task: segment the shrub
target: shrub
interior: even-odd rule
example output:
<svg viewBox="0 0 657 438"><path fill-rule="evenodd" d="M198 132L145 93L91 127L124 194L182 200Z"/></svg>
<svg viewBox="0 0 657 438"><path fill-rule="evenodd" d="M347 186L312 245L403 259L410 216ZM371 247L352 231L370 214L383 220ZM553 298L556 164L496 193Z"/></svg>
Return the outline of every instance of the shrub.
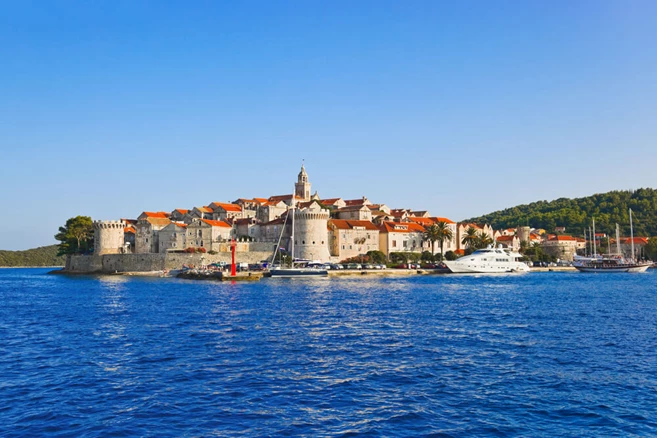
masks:
<svg viewBox="0 0 657 438"><path fill-rule="evenodd" d="M209 253L207 254L214 255L218 254L218 252L214 250L211 250L207 252Z"/></svg>

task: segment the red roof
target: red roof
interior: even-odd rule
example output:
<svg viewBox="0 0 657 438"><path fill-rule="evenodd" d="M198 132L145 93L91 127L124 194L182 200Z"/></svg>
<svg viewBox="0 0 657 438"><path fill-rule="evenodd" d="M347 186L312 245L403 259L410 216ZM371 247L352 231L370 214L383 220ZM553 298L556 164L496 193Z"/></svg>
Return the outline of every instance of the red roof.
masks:
<svg viewBox="0 0 657 438"><path fill-rule="evenodd" d="M419 217L409 217L408 220L412 222L420 224L426 227L427 226L433 225L435 223L433 219L429 218Z"/></svg>
<svg viewBox="0 0 657 438"><path fill-rule="evenodd" d="M136 232L135 228L132 226L128 226L124 228L124 233L130 233L135 234Z"/></svg>
<svg viewBox="0 0 657 438"><path fill-rule="evenodd" d="M212 206L216 209L221 208L226 211L237 212L241 212L242 210L241 206L240 205L227 203L214 202L210 205Z"/></svg>
<svg viewBox="0 0 657 438"><path fill-rule="evenodd" d="M202 221L211 226L215 227L232 228L229 224L223 221L212 220L202 219Z"/></svg>
<svg viewBox="0 0 657 438"><path fill-rule="evenodd" d="M173 211L176 211L184 215L185 214L186 214L190 211L187 209L177 209Z"/></svg>
<svg viewBox="0 0 657 438"><path fill-rule="evenodd" d="M400 222L385 222L380 226L380 231L386 233L394 232L401 233L409 233L413 232L418 233L424 233L425 228L420 225L416 223L410 222L398 223Z"/></svg>
<svg viewBox="0 0 657 438"><path fill-rule="evenodd" d="M445 222L448 224L455 224L455 222L447 218L443 217L433 217L432 219L436 220L436 222Z"/></svg>
<svg viewBox="0 0 657 438"><path fill-rule="evenodd" d="M196 209L203 213L212 213L213 211L212 209L207 206L202 206L204 207L196 207Z"/></svg>
<svg viewBox="0 0 657 438"><path fill-rule="evenodd" d="M577 239L575 237L563 235L557 235L549 238L548 240L553 241L577 241Z"/></svg>
<svg viewBox="0 0 657 438"><path fill-rule="evenodd" d="M454 253L461 256L465 254L465 250L463 249L458 249L454 251Z"/></svg>
<svg viewBox="0 0 657 438"><path fill-rule="evenodd" d="M142 215L144 215L149 218L164 218L168 219L170 215L169 213L163 212L143 212Z"/></svg>
<svg viewBox="0 0 657 438"><path fill-rule="evenodd" d="M499 242L509 242L514 240L515 236L509 236L503 235L505 236L498 236L496 240Z"/></svg>
<svg viewBox="0 0 657 438"><path fill-rule="evenodd" d="M325 205L333 205L341 199L342 198L330 198L328 199L322 199L320 202Z"/></svg>
<svg viewBox="0 0 657 438"><path fill-rule="evenodd" d="M364 205L365 201L362 197L361 199L349 200L345 200L345 206L351 206Z"/></svg>
<svg viewBox="0 0 657 438"><path fill-rule="evenodd" d="M177 222L173 222L175 225L181 228L185 228L189 225L183 223Z"/></svg>
<svg viewBox="0 0 657 438"><path fill-rule="evenodd" d="M363 220L348 220L332 219L328 221L329 225L333 225L338 229L352 229L355 227L363 227L368 230L379 230L379 228L371 222Z"/></svg>
<svg viewBox="0 0 657 438"><path fill-rule="evenodd" d="M632 240L636 246L636 244L643 245L644 245L648 243L648 238L646 237L634 237L633 239L631 238L622 238L620 239L622 244L632 244Z"/></svg>

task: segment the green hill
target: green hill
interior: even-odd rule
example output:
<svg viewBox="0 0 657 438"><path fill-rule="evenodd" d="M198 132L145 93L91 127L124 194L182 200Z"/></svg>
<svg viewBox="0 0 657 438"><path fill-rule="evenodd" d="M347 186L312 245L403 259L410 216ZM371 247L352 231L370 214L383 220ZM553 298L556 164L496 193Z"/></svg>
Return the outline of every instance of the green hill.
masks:
<svg viewBox="0 0 657 438"><path fill-rule="evenodd" d="M53 245L49 246L41 247L20 251L12 251L0 250L0 266L6 267L23 266L39 267L40 266L64 266L65 262L65 256L57 256L58 249L58 245Z"/></svg>
<svg viewBox="0 0 657 438"><path fill-rule="evenodd" d="M657 236L657 189L643 188L632 191L615 191L574 199L562 198L552 201L540 201L495 212L482 216L469 219L463 222L488 223L495 229L514 228L519 225L527 225L531 227L545 229L549 232L553 232L555 227L562 226L566 227L566 233L578 236L584 236L584 228L588 228L591 224L591 220L595 219L596 231L603 232L614 235L616 222L620 225L621 235L630 235L628 208L632 209L635 236Z"/></svg>

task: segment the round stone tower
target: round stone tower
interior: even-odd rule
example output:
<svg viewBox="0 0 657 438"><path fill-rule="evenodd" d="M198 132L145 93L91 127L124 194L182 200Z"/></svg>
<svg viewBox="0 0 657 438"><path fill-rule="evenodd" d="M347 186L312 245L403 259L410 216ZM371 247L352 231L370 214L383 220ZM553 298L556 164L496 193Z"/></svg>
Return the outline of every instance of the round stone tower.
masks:
<svg viewBox="0 0 657 438"><path fill-rule="evenodd" d="M94 229L94 254L98 255L123 253L124 245L124 229L126 225L123 221L94 221L93 225Z"/></svg>
<svg viewBox="0 0 657 438"><path fill-rule="evenodd" d="M314 201L309 207L299 210L295 210L294 221L295 219L294 246L294 257L300 259L328 261L330 257L328 246L328 221L330 217L329 211L321 208L322 207Z"/></svg>
<svg viewBox="0 0 657 438"><path fill-rule="evenodd" d="M530 227L526 226L519 226L517 229L517 236L520 241L524 241L529 242L530 240Z"/></svg>

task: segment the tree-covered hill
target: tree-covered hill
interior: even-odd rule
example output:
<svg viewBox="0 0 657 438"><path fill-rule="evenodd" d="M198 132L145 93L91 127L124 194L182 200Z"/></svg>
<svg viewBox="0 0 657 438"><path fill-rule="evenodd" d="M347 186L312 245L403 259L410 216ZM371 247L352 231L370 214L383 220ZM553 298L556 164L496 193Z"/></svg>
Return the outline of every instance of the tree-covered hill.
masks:
<svg viewBox="0 0 657 438"><path fill-rule="evenodd" d="M52 245L50 246L40 247L22 251L12 251L0 250L0 266L8 267L17 266L32 266L36 267L43 266L63 266L65 263L65 256L57 256L58 250L58 245Z"/></svg>
<svg viewBox="0 0 657 438"><path fill-rule="evenodd" d="M495 212L479 217L469 219L465 222L490 223L494 229L513 228L519 225L527 225L531 227L545 229L549 232L553 232L556 227L562 226L566 227L566 233L579 236L584 236L584 229L591 225L591 220L595 219L596 231L614 235L616 222L620 225L621 235L628 236L630 231L628 209L632 208L632 212L635 236L657 236L657 189L644 188L632 191L615 191L574 199L562 198L552 201L540 201Z"/></svg>

